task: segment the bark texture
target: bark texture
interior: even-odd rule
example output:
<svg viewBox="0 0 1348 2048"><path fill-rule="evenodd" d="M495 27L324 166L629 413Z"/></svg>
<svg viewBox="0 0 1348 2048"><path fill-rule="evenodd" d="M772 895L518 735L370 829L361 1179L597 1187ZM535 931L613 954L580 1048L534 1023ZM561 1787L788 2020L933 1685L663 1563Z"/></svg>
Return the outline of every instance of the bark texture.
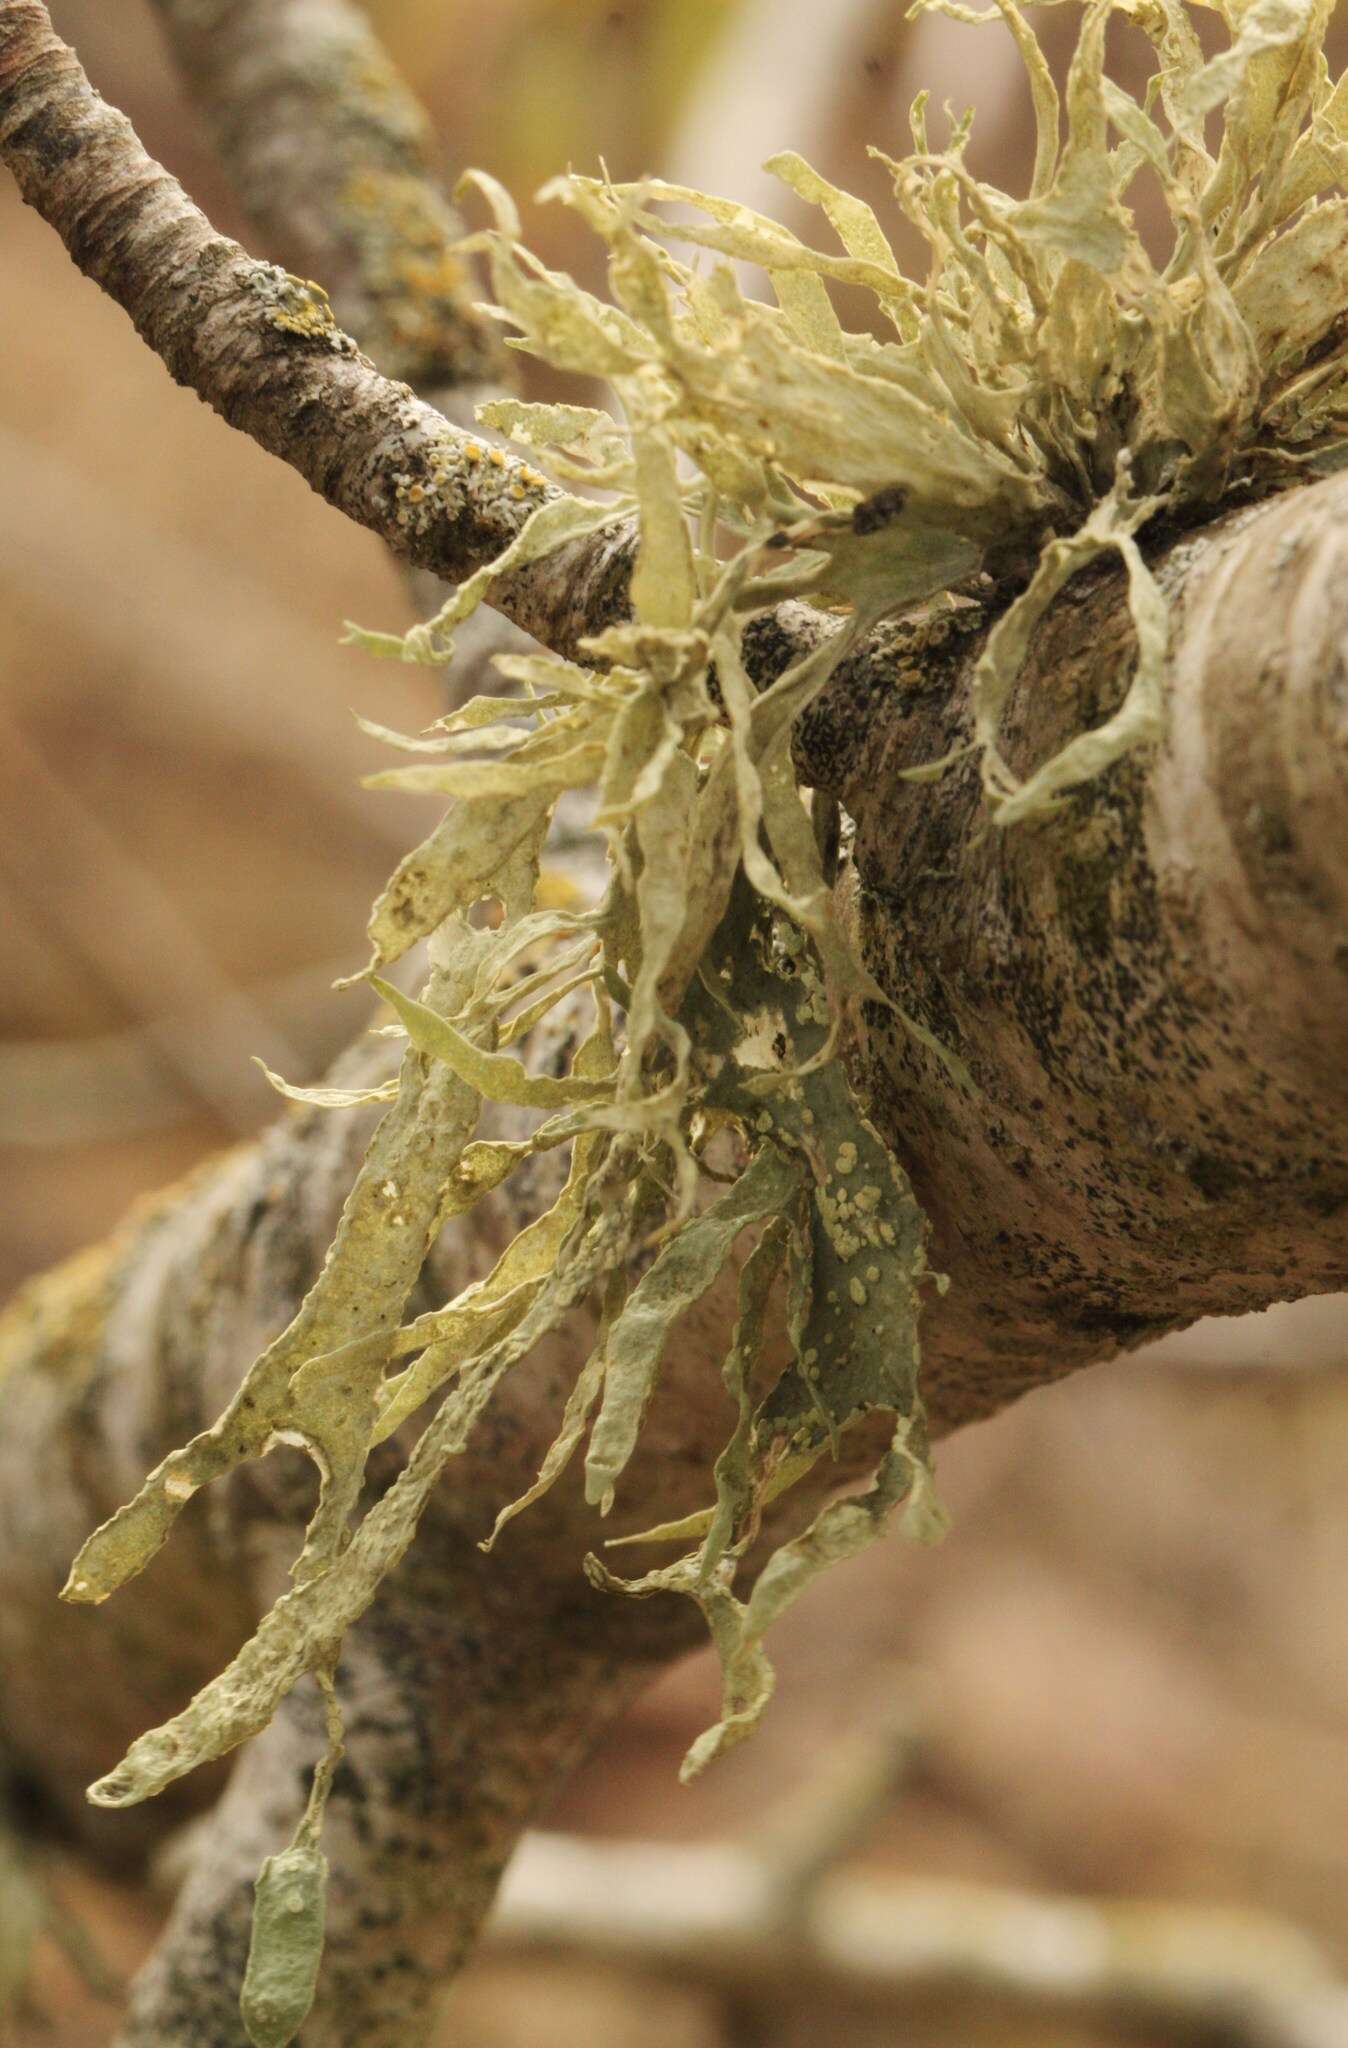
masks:
<svg viewBox="0 0 1348 2048"><path fill-rule="evenodd" d="M1043 825L990 829L973 760L932 786L902 780L903 772L969 737L969 637L952 624L944 644L901 651L894 687L878 696L872 671L832 691L799 741L807 776L833 786L857 815L854 917L876 977L966 1060L977 1092L963 1096L913 1040L876 1012L866 1073L869 1096L933 1220L933 1259L956 1283L926 1311L927 1395L942 1428L991 1412L1029 1386L1193 1320L1348 1284L1348 691L1343 654L1348 613L1348 486L1339 478L1281 498L1172 545L1161 564L1173 611L1169 736L1159 756L1127 759ZM1117 577L1096 575L1071 586L1039 639L1006 720L1009 758L1022 773L1116 706L1130 664L1131 630Z"/></svg>
<svg viewBox="0 0 1348 2048"><path fill-rule="evenodd" d="M477 293L470 269L452 250L464 229L437 182L434 141L427 116L378 43L361 11L346 0L155 0L155 7L179 67L244 208L278 261L323 282L339 322L386 375L404 381L424 395L507 379L507 357L497 330L472 310Z"/></svg>

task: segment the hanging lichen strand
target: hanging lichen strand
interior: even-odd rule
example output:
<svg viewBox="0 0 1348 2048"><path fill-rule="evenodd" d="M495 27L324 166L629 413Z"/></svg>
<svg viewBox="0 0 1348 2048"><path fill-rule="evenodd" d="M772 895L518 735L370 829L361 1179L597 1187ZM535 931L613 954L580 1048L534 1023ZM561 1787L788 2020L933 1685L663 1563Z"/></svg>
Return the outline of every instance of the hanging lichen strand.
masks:
<svg viewBox="0 0 1348 2048"><path fill-rule="evenodd" d="M1333 0L1219 0L1230 47L1206 59L1182 0L1095 0L1087 6L1064 107L1016 6L997 0L1027 66L1039 131L1033 187L1017 201L966 170L967 120L937 150L914 108L915 154L890 164L899 205L931 248L926 281L903 277L875 214L788 154L773 160L787 186L821 208L844 253L822 254L748 209L679 187L566 177L550 188L608 243L613 304L544 269L521 247L511 202L481 177L496 225L476 238L514 342L556 368L606 379L624 414L499 400L483 416L578 496L553 497L503 556L404 641L362 637L408 658L448 661L451 633L503 571L616 520L639 522L630 619L588 642L583 664L540 653L498 662L513 696L474 699L404 746L418 759L375 780L452 799L445 821L401 863L372 911L370 980L396 1012L408 1049L318 1281L214 1426L163 1463L76 1559L69 1597L100 1601L148 1562L193 1491L281 1440L304 1443L321 1473L321 1494L288 1590L225 1672L91 1791L100 1804L131 1804L260 1730L304 1673L328 1674L343 1636L413 1539L421 1513L503 1376L580 1303L598 1303L598 1336L536 1483L502 1521L551 1485L587 1436L586 1494L601 1514L624 1484L673 1320L738 1259L739 1312L723 1370L733 1424L699 1516L646 1533L675 1547L675 1562L632 1583L590 1560L597 1584L682 1590L702 1605L725 1669L724 1717L689 1754L689 1771L749 1731L772 1689L763 1631L820 1568L872 1538L900 1504L919 1533L937 1527L917 1387L916 1319L925 1227L906 1180L852 1093L837 1047L882 996L854 956L831 907L827 819L811 813L791 773L790 728L858 636L883 614L919 601L1002 605L974 677L977 742L996 823L1038 815L1160 729L1166 610L1134 537L1155 514L1183 515L1340 460L1348 395L1341 314L1320 279L1348 274L1348 90L1328 78L1321 45ZM1126 564L1138 650L1118 712L1018 782L998 750L1000 715L1038 616L1078 568L1113 550ZM408 1298L434 1236L535 1152L570 1146L564 1192L448 1307L405 1321ZM891 1446L868 1492L827 1507L738 1594L735 1571L772 1501L875 1411L891 1417ZM545 907L536 883L557 799L584 790L607 855L606 891L577 910ZM793 595L829 609L833 631L759 694L741 660L745 620ZM1117 11L1152 39L1158 65L1140 104L1104 75L1106 29ZM438 1400L397 1481L356 1521L369 1449ZM561 1070L533 1071L512 1050L563 1002L591 1016ZM686 268L664 246L670 238L765 268L777 303L746 299L729 264ZM891 338L844 331L829 295L834 281L870 292ZM1170 246L1150 256L1127 202L1141 182L1165 197ZM474 1142L484 1100L535 1113L526 1137ZM425 938L432 971L419 1001L388 984L382 971ZM787 1364L772 1386L765 1333L784 1324ZM284 1089L336 1109L363 1096ZM672 228L655 209L668 200L699 216Z"/></svg>

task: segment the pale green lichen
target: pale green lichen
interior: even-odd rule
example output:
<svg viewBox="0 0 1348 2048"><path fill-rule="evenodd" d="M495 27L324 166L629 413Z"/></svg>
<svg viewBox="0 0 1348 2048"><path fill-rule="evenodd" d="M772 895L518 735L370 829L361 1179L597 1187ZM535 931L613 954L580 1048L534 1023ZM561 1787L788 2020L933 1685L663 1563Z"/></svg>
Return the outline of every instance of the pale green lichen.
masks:
<svg viewBox="0 0 1348 2048"><path fill-rule="evenodd" d="M403 1069L315 1288L214 1427L169 1459L75 1561L69 1593L99 1600L146 1563L195 1489L280 1440L304 1443L323 1476L319 1505L288 1591L226 1670L167 1726L141 1738L93 1797L130 1804L260 1729L300 1676L329 1669L337 1645L411 1541L424 1506L504 1374L583 1300L598 1299L601 1325L537 1481L503 1520L556 1481L590 1426L588 1497L605 1508L630 1476L670 1326L746 1248L724 1380L734 1419L700 1514L629 1539L686 1546L627 1590L678 1589L701 1604L724 1666L724 1714L688 1757L690 1772L752 1729L772 1689L763 1633L820 1569L872 1540L900 1506L919 1535L937 1532L918 1390L917 1320L925 1225L904 1174L854 1096L836 1047L883 995L853 953L833 910L826 842L791 773L791 726L880 615L960 590L997 612L973 677L974 723L992 815L1002 826L1043 813L1162 729L1166 614L1144 553L1145 529L1343 460L1348 367L1336 280L1348 269L1348 91L1329 80L1321 47L1333 0L1217 0L1230 46L1208 60L1183 0L1088 0L1064 107L1014 0L996 3L1026 62L1039 135L1031 192L1017 200L971 177L965 123L934 149L918 102L912 155L889 163L897 200L931 250L925 281L904 278L876 214L787 154L772 168L826 218L842 253L821 252L747 208L679 187L566 177L551 188L608 243L611 305L537 264L505 194L481 177L495 225L480 236L500 313L544 362L610 380L624 419L585 408L500 400L486 414L557 479L599 494L541 500L511 546L406 638L365 636L379 650L438 662L493 579L624 518L639 522L630 621L595 636L578 663L539 653L500 661L515 698L476 700L404 746L418 758L376 780L453 799L446 821L398 868L370 919L374 971L429 938L432 980L419 1000L378 981L409 1040ZM1000 754L1002 716L1037 621L1072 575L1110 552L1125 563L1138 651L1117 712L1021 780ZM405 1307L433 1234L543 1146L573 1149L565 1191L454 1303L408 1322ZM890 1416L891 1445L868 1492L830 1505L768 1561L745 1599L734 1582L769 1505L873 1412ZM539 856L557 798L590 787L610 866L602 901L563 909L539 897ZM832 608L838 628L760 693L742 659L743 621L790 595ZM587 989L595 1027L560 1071L531 1072L508 1047ZM369 1447L441 1396L396 1483L352 1527ZM1105 75L1105 31L1117 11L1153 40L1158 67L1140 103ZM728 265L699 271L674 259L669 239L765 267L776 304L746 299ZM483 1099L537 1112L530 1138L470 1142ZM1128 203L1143 182L1164 195L1171 234L1153 254ZM835 282L869 292L882 334L844 330L829 294ZM790 1365L759 1395L771 1323L783 1323ZM394 479L401 519L431 516L409 479ZM276 318L309 329L286 279ZM467 916L489 894L501 911L494 930ZM674 228L657 211L668 200L698 216ZM625 1584L592 1558L597 1583Z"/></svg>
<svg viewBox="0 0 1348 2048"><path fill-rule="evenodd" d="M317 1848L290 1848L266 1859L256 1881L250 1947L240 2005L249 2040L257 2048L288 2048L312 2005L323 1948L327 1861Z"/></svg>

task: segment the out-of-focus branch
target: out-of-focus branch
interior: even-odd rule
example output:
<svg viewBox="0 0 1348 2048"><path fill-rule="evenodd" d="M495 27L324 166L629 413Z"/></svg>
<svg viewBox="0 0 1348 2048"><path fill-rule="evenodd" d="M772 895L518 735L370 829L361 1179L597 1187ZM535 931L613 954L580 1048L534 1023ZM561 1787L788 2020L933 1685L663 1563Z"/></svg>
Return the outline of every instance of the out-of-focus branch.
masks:
<svg viewBox="0 0 1348 2048"><path fill-rule="evenodd" d="M223 972L158 879L102 825L0 707L0 790L13 817L28 803L42 826L13 837L0 853L0 872L14 878L21 896L44 903L46 914L143 1026L147 1039L200 1100L213 1108L227 1129L244 1135L254 1130L267 1094L256 1071L241 1062L241 1047L292 1073L302 1064L294 1045L273 1019ZM168 1024L165 1016L186 1003L196 1011L196 1027L190 1034Z"/></svg>
<svg viewBox="0 0 1348 2048"><path fill-rule="evenodd" d="M807 1900L785 1913L774 1870L761 1856L739 1846L589 1841L550 1834L526 1835L507 1873L486 1936L489 1947L512 1952L547 1950L720 1984L764 2003L819 2001L822 2033L840 1999L895 2007L905 2000L941 1994L1035 2014L1094 2015L1149 2028L1148 2039L1218 2048L1341 2048L1348 2035L1348 1991L1310 1941L1276 1919L1252 1912L1157 1902L1081 1900L998 1890L964 1882L888 1881L836 1873L821 1880Z"/></svg>
<svg viewBox="0 0 1348 2048"><path fill-rule="evenodd" d="M102 655L135 671L136 688L117 699L117 726L178 749L193 747L228 759L263 747L285 761L287 778L307 810L319 805L362 843L402 853L408 841L408 817L355 784L364 763L363 746L315 685L325 659L322 641L258 575L168 524L139 515L114 480L104 480L0 423L0 546L6 588L54 619L70 615L73 563L78 564L79 630ZM83 670L73 663L33 678L33 709L74 713L87 685ZM17 716L27 715L23 675L10 679L10 700Z"/></svg>
<svg viewBox="0 0 1348 2048"><path fill-rule="evenodd" d="M430 120L378 42L364 14L346 0L154 0L183 80L205 120L233 189L258 231L267 252L329 292L338 321L384 374L402 379L455 425L472 432L478 404L515 387L514 364L496 325L477 310L473 270L454 250L463 227L436 173ZM467 621L457 637L455 665L447 681L452 703L496 686L492 657L530 645L500 614L483 609ZM438 580L409 564L412 601L423 616L437 609L445 593Z"/></svg>
<svg viewBox="0 0 1348 2048"><path fill-rule="evenodd" d="M357 8L344 0L153 0L179 67L206 121L235 192L276 258L326 287L340 323L387 375L404 380L426 397L507 377L507 357L494 327L475 312L472 274L451 249L463 230L437 179L430 122Z"/></svg>
<svg viewBox="0 0 1348 2048"><path fill-rule="evenodd" d="M875 0L831 0L830 6L795 8L791 17L791 63L775 68L769 89L762 56L780 32L780 13L775 0L743 0L732 16L674 138L666 177L706 190L731 195L748 206L771 211L784 190L762 164L788 143L817 162L827 119L875 7ZM890 36L898 33L897 17L887 26Z"/></svg>
<svg viewBox="0 0 1348 2048"><path fill-rule="evenodd" d="M241 1043L226 1032L211 1003L175 975L172 990L159 992L160 1006L140 1022L120 1030L75 1038L14 1038L0 1043L0 1145L37 1150L115 1141L180 1124L199 1111L203 1091L194 1076L205 1065L223 1100L231 1087L242 1098L241 1065L252 1050L251 1038ZM332 982L350 966L346 956L306 966L237 990L237 999L266 1019L275 1019L301 1053L297 1076L322 1068L334 1056L350 1027ZM17 889L3 907L23 912Z"/></svg>

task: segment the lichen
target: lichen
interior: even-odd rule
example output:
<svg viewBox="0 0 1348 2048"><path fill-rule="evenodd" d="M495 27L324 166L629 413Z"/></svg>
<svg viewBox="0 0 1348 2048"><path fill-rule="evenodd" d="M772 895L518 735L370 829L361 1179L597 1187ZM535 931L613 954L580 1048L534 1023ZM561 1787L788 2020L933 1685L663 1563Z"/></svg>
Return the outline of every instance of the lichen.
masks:
<svg viewBox="0 0 1348 2048"><path fill-rule="evenodd" d="M254 267L250 280L252 290L264 306L267 323L279 333L319 344L337 353L352 352L354 345L337 324L326 293L320 285L296 277L277 266L260 263Z"/></svg>
<svg viewBox="0 0 1348 2048"><path fill-rule="evenodd" d="M687 1759L690 1772L752 1729L773 1687L764 1631L819 1570L877 1536L897 1509L919 1535L938 1531L917 1377L925 1224L901 1166L870 1122L839 1054L887 1005L833 909L830 818L796 787L790 735L860 636L891 612L973 594L995 620L973 674L974 726L993 820L1035 818L1162 729L1167 613L1146 561L1147 530L1343 460L1348 382L1340 309L1315 280L1348 252L1348 201L1333 194L1348 166L1348 92L1329 80L1320 47L1333 0L1217 0L1230 47L1207 59L1182 0L1088 0L1064 109L1015 0L996 3L1027 65L1039 136L1031 192L1018 200L972 178L966 121L934 148L918 101L912 155L889 163L898 204L930 246L926 280L904 277L876 214L788 154L772 168L828 221L842 253L818 250L748 209L684 187L568 176L551 186L608 244L611 303L546 270L524 249L509 198L479 175L494 223L480 234L499 314L552 369L607 378L622 412L498 400L486 420L532 452L539 499L511 546L407 637L363 636L377 651L437 662L493 580L621 520L638 523L630 618L582 643L580 660L517 654L497 661L515 696L476 698L401 745L418 758L375 777L381 786L445 794L449 815L396 872L371 913L372 973L406 1034L408 1053L322 1272L293 1324L255 1364L220 1422L166 1462L79 1555L69 1593L100 1600L148 1560L192 1491L281 1440L305 1444L321 1471L320 1502L287 1591L225 1672L93 1790L104 1804L130 1804L257 1731L304 1672L328 1671L340 1640L413 1539L421 1513L503 1377L583 1300L600 1301L598 1334L536 1482L503 1520L553 1484L590 1429L586 1491L601 1512L628 1486L671 1323L737 1263L740 1308L722 1372L735 1417L700 1514L641 1536L681 1546L673 1562L628 1583L592 1557L594 1582L638 1593L673 1588L700 1603L723 1663L724 1713ZM1020 781L999 753L1001 714L1037 621L1072 576L1109 553L1125 566L1137 654L1118 711ZM407 1302L434 1232L544 1148L571 1147L564 1191L455 1302L407 1321ZM737 1591L769 1506L877 1411L889 1417L891 1444L868 1493L828 1505ZM587 790L608 884L593 904L540 890L540 852L557 802ZM760 692L744 663L743 625L789 596L828 610L833 629ZM440 1401L395 1482L353 1527L367 1452L434 1396ZM1140 103L1106 76L1105 29L1118 11L1152 39L1158 67ZM563 1003L593 1012L552 1071L533 1071L510 1048ZM1089 928L1108 881L1108 848L1084 841L1066 914ZM696 270L674 258L670 239L766 268L776 303L746 299L728 265ZM326 308L276 272L273 323L321 341ZM531 1111L532 1135L508 1145L470 1142L483 1100ZM1145 247L1128 200L1143 179L1165 195L1172 230L1164 250ZM416 1000L377 977L422 938L430 941L432 979ZM829 292L839 282L870 293L881 334L844 330ZM439 480L395 477L399 518L415 524ZM767 1330L784 1322L788 1367L767 1371ZM588 495L543 495L541 472ZM674 227L657 210L669 201L697 216ZM496 923L469 915L490 896Z"/></svg>
<svg viewBox="0 0 1348 2048"><path fill-rule="evenodd" d="M423 388L465 383L485 374L491 361L487 340L468 310L472 297L466 263L452 248L452 216L419 166L363 160L332 197L333 219L355 257L361 286L369 301L367 346L389 375L400 376Z"/></svg>

